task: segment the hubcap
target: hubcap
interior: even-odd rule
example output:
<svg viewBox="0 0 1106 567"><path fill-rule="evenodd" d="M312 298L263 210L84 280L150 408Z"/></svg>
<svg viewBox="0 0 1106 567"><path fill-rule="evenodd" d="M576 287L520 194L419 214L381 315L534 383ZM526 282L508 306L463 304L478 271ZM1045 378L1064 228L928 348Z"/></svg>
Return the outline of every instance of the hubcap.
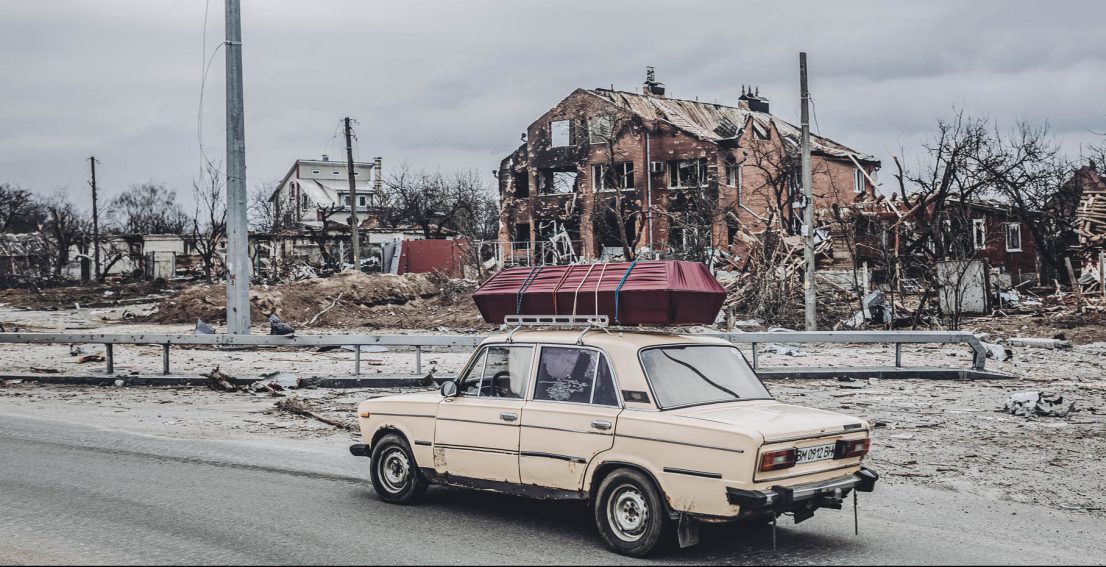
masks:
<svg viewBox="0 0 1106 567"><path fill-rule="evenodd" d="M650 521L649 509L646 500L641 492L636 486L625 484L615 489L608 501L607 512L608 521L615 535L626 542L634 542L642 537Z"/></svg>
<svg viewBox="0 0 1106 567"><path fill-rule="evenodd" d="M378 475L385 489L392 493L400 492L407 485L410 467L408 459L401 449L393 447L389 449L382 455L378 468Z"/></svg>

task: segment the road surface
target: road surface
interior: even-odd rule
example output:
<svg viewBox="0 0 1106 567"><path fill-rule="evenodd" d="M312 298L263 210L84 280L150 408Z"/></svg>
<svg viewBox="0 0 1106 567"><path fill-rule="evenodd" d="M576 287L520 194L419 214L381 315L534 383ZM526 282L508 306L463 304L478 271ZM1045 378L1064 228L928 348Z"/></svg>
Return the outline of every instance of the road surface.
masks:
<svg viewBox="0 0 1106 567"><path fill-rule="evenodd" d="M644 563L609 553L601 544L587 509L578 503L547 502L445 489L432 489L423 504L404 508L378 502L366 480L367 460L350 456L336 443L272 440L245 442L173 439L63 421L74 416L50 417L0 408L0 564L42 563L127 564L346 564L477 563L481 564ZM996 500L975 495L917 487L901 482L884 484L861 498L860 536L854 536L851 511L824 510L799 526L781 520L777 551L772 552L769 528L758 526L705 526L701 545L652 560L667 563L804 564L1068 564L1101 562L1106 555L1106 520Z"/></svg>

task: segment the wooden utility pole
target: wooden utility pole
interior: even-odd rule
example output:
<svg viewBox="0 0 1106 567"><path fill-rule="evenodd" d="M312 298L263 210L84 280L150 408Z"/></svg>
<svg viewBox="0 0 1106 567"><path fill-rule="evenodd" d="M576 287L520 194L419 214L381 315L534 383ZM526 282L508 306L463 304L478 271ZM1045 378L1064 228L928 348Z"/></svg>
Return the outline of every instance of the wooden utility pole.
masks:
<svg viewBox="0 0 1106 567"><path fill-rule="evenodd" d="M96 158L93 156L89 158L91 171L92 212L94 263L94 278L97 283L101 282L101 258L100 243L98 227L98 203L96 177Z"/></svg>
<svg viewBox="0 0 1106 567"><path fill-rule="evenodd" d="M351 249L352 257L352 261L355 270L361 271L359 239L359 219L357 211L357 192L352 151L352 136L351 119L347 116L344 120L347 158L347 169L350 194L350 216L349 220L351 231L351 238L352 244Z"/></svg>
<svg viewBox="0 0 1106 567"><path fill-rule="evenodd" d="M226 265L228 279L227 284L227 325L229 334L250 334L250 322L249 287L251 272L248 250L247 199L244 130L244 118L240 0L226 0L226 92L227 238Z"/></svg>
<svg viewBox="0 0 1106 567"><path fill-rule="evenodd" d="M804 194L803 211L803 233L805 266L804 275L805 310L805 325L807 331L817 331L816 312L816 295L813 211L814 205L812 187L811 156L809 124L809 98L806 53L801 51L800 58L801 105L801 180Z"/></svg>

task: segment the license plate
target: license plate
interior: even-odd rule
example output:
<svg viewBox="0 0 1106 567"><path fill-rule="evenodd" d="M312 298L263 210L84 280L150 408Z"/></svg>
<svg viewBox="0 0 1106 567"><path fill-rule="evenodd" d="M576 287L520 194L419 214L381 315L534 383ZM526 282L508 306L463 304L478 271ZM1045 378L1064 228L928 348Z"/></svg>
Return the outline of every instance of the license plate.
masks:
<svg viewBox="0 0 1106 567"><path fill-rule="evenodd" d="M835 454L836 444L821 445L797 449L796 454L796 464L832 459Z"/></svg>

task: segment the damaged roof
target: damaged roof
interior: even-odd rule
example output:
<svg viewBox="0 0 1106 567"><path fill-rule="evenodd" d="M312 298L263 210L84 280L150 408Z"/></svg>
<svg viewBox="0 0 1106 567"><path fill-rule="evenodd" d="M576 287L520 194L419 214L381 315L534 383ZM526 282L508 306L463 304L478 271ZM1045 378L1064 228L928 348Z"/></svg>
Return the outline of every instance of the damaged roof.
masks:
<svg viewBox="0 0 1106 567"><path fill-rule="evenodd" d="M739 138L747 124L764 135L774 126L785 139L798 147L801 136L800 128L767 113L714 103L651 96L630 92L605 89L584 90L631 112L648 121L660 120L671 124L701 139L715 143ZM830 139L811 133L812 150L826 155L843 158L852 157L859 161L879 163L874 156L862 153Z"/></svg>

